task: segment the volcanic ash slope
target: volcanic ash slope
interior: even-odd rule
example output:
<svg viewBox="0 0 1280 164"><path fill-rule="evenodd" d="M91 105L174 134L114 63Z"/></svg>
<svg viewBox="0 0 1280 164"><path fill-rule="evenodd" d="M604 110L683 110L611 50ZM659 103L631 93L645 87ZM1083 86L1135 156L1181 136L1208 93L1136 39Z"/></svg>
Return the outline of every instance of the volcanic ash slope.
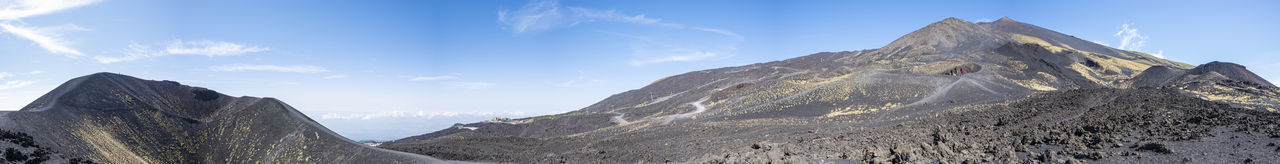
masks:
<svg viewBox="0 0 1280 164"><path fill-rule="evenodd" d="M616 94L590 106L564 114L500 121L479 122L386 143L379 147L455 160L532 163L571 162L685 162L706 163L827 162L1059 162L1082 161L1126 162L1213 162L1278 161L1275 152L1280 151L1277 129L1278 89L1241 66L1223 61L1197 66L1166 60L1140 52L1115 49L1005 17L993 22L972 23L952 17L926 26L877 49L839 52L824 52L780 61L698 71L662 78L645 87Z"/></svg>

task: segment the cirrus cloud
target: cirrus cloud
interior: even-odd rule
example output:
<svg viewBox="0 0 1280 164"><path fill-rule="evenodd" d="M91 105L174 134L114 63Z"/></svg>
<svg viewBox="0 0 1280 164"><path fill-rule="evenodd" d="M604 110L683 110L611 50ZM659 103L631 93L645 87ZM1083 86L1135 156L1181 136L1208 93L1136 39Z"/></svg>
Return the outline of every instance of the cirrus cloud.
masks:
<svg viewBox="0 0 1280 164"><path fill-rule="evenodd" d="M317 66L305 65L291 65L287 66L275 65L259 65L237 64L227 64L229 65L213 66L209 68L214 71L225 72L255 71L268 71L279 72L302 73L313 73L330 72L325 68Z"/></svg>
<svg viewBox="0 0 1280 164"><path fill-rule="evenodd" d="M7 81L4 83L0 83L0 90L18 88L36 83L35 81L19 80L14 80L12 81Z"/></svg>
<svg viewBox="0 0 1280 164"><path fill-rule="evenodd" d="M95 59L102 63L111 63L136 60L146 58L175 55L194 55L211 57L230 56L235 56L250 53L269 51L271 49L258 46L253 46L237 43L223 41L203 40L191 41L173 40L165 42L147 45L141 44L134 42L129 45L127 49L122 52L127 55L119 57L95 56Z"/></svg>
<svg viewBox="0 0 1280 164"><path fill-rule="evenodd" d="M489 88L497 85L496 83L484 82L450 82L444 84L455 87L474 89L478 89Z"/></svg>
<svg viewBox="0 0 1280 164"><path fill-rule="evenodd" d="M337 79L350 77L348 75L344 74L340 74L338 75L332 75L323 77L323 79Z"/></svg>
<svg viewBox="0 0 1280 164"><path fill-rule="evenodd" d="M67 25L48 27L28 27L3 23L0 23L0 30L30 40L40 47L54 54L63 54L69 57L73 58L85 56L83 53L69 46L69 42L61 38L61 33L67 31L84 31L88 29L69 24Z"/></svg>
<svg viewBox="0 0 1280 164"><path fill-rule="evenodd" d="M668 32L656 33L651 36L631 36L627 34L615 32L604 32L634 39L632 53L639 58L626 61L633 66L640 66L651 64L668 62L693 61L728 58L732 56L736 44L744 40L743 36L728 30L708 27L688 25L666 21L641 14L628 14L614 9L596 9L561 5L557 0L535 0L516 10L498 10L498 22L506 30L518 35L523 34L531 34L554 29L572 27L583 23L602 22L621 23L651 27L666 30L675 29L675 32ZM688 35L708 35L715 36L691 40Z"/></svg>
<svg viewBox="0 0 1280 164"><path fill-rule="evenodd" d="M444 76L439 76L421 77L414 77L408 80L413 81L427 81L440 80L453 79L457 77L453 76L443 75Z"/></svg>
<svg viewBox="0 0 1280 164"><path fill-rule="evenodd" d="M29 27L19 24L12 23L28 17L48 14L69 9L88 5L99 2L98 0L13 0L11 1L0 1L0 22L0 30L5 33L9 33L22 38L30 40L40 47L54 54L63 54L68 57L75 58L85 55L80 51L68 46L69 42L62 38L61 32L72 30L82 31L87 29L72 24L49 27Z"/></svg>

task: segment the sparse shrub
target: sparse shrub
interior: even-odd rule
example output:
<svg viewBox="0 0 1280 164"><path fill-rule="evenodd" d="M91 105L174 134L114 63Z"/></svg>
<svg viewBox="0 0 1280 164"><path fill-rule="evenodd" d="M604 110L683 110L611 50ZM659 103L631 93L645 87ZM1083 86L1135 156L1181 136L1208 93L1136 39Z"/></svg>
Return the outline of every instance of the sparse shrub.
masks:
<svg viewBox="0 0 1280 164"><path fill-rule="evenodd" d="M36 158L31 158L31 159L24 162L24 164L39 164L45 161L49 160L49 158L47 157L34 157Z"/></svg>
<svg viewBox="0 0 1280 164"><path fill-rule="evenodd" d="M18 150L13 148L6 148L4 152L4 157L7 161L11 162L26 161L28 157Z"/></svg>
<svg viewBox="0 0 1280 164"><path fill-rule="evenodd" d="M17 144L23 147L38 147L34 142L31 136L24 133L18 132L14 132L6 130L0 130L0 140L6 141L12 143Z"/></svg>
<svg viewBox="0 0 1280 164"><path fill-rule="evenodd" d="M68 160L68 163L73 164L96 164L90 160L88 160L81 158L73 158Z"/></svg>

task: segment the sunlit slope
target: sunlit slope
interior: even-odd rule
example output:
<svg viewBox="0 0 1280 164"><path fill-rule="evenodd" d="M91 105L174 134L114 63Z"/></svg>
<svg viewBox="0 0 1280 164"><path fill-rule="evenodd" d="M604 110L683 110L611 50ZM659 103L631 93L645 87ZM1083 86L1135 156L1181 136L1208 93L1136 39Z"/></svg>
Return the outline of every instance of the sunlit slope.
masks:
<svg viewBox="0 0 1280 164"><path fill-rule="evenodd" d="M1115 49L1032 25L1005 18L994 22L973 23L954 18L947 18L905 35L881 48L855 51L825 52L779 61L697 71L661 78L644 87L616 94L588 107L544 119L525 118L502 122L483 122L463 125L474 129L448 129L383 144L379 147L429 155L442 154L448 159L511 162L554 162L556 158L538 156L546 152L585 153L565 156L591 158L608 156L590 154L586 148L610 149L607 145L627 145L645 147L633 153L645 154L679 152L668 156L709 151L713 149L693 145L735 144L745 140L769 138L765 135L809 128L873 128L935 118L948 113L985 110L1036 94L1090 89L1175 88L1186 94L1206 100L1223 102L1250 109L1275 110L1276 89L1241 67L1207 67L1203 69L1138 52ZM664 159L660 157L633 157L637 159Z"/></svg>

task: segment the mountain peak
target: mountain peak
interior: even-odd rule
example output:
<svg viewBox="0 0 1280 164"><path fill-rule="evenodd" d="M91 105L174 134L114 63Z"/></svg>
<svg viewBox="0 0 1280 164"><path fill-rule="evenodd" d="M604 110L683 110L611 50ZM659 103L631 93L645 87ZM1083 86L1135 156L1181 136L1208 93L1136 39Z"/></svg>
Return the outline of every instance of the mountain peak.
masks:
<svg viewBox="0 0 1280 164"><path fill-rule="evenodd" d="M107 111L124 110L158 110L165 113L184 118L198 120L207 120L217 113L219 108L237 98L231 97L205 88L188 86L172 81L162 81L146 80L126 75L106 72L100 72L76 78L64 83L54 90L46 94L21 110L41 110L47 107L58 106L74 106L78 110L83 109Z"/></svg>
<svg viewBox="0 0 1280 164"><path fill-rule="evenodd" d="M973 23L954 17L951 17L935 22L902 37L894 41L882 49L890 50L894 51L903 50L949 51L973 49L992 48L998 45L998 36L988 29Z"/></svg>
<svg viewBox="0 0 1280 164"><path fill-rule="evenodd" d="M113 77L122 77L120 76L127 77L131 77L131 76L120 74L109 72L97 72L99 73L94 73L86 76L96 76Z"/></svg>
<svg viewBox="0 0 1280 164"><path fill-rule="evenodd" d="M926 28L961 28L965 26L973 25L973 23L967 21L959 18L951 17L949 17L944 19L930 24L925 27Z"/></svg>
<svg viewBox="0 0 1280 164"><path fill-rule="evenodd" d="M1016 23L1018 21L1013 20L1010 18L1006 16L1004 17L1003 17L995 21L996 22L1012 23Z"/></svg>
<svg viewBox="0 0 1280 164"><path fill-rule="evenodd" d="M935 23L933 24L942 23L971 23L967 21L959 18L953 17L949 17Z"/></svg>

